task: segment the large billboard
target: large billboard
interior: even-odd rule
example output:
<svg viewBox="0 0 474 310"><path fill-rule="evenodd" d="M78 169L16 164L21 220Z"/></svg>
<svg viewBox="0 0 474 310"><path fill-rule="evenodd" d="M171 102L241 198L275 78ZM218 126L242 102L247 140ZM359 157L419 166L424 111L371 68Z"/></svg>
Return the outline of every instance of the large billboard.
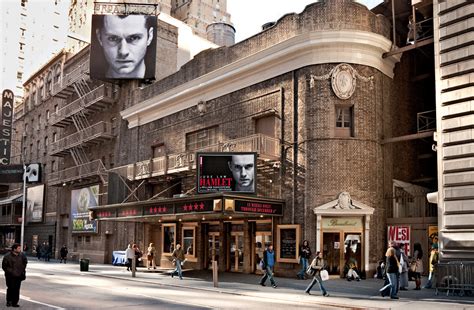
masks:
<svg viewBox="0 0 474 310"><path fill-rule="evenodd" d="M89 214L89 207L93 207L98 206L98 201L99 185L94 185L94 186L82 188L76 190L72 190L71 195L71 207L72 229L73 232L97 232L97 225L96 220L90 219Z"/></svg>
<svg viewBox="0 0 474 310"><path fill-rule="evenodd" d="M31 223L35 223L42 222L43 217L44 195L44 185L45 184L27 188L27 204L25 218L26 216L26 222Z"/></svg>
<svg viewBox="0 0 474 310"><path fill-rule="evenodd" d="M155 79L156 55L157 17L152 15L133 15L92 15L92 22L91 44L90 59L90 77L96 79Z"/></svg>
<svg viewBox="0 0 474 310"><path fill-rule="evenodd" d="M227 192L244 193L256 193L256 180L257 174L256 159L257 153L243 152L237 153L197 153L196 159L198 164L197 167L197 193Z"/></svg>

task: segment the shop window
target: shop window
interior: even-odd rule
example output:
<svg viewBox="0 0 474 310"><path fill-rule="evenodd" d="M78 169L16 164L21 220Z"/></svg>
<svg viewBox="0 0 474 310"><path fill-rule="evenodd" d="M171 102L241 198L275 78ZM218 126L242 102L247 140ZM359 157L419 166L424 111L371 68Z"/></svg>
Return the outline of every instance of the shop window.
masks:
<svg viewBox="0 0 474 310"><path fill-rule="evenodd" d="M200 149L217 144L217 133L218 127L216 126L186 134L186 150L191 151Z"/></svg>
<svg viewBox="0 0 474 310"><path fill-rule="evenodd" d="M172 254L175 248L176 243L175 236L176 228L176 224L163 224L162 227L162 253L165 254Z"/></svg>
<svg viewBox="0 0 474 310"><path fill-rule="evenodd" d="M189 257L193 258L196 257L195 248L195 227L183 227L182 230L182 245L185 252L185 256L188 258Z"/></svg>
<svg viewBox="0 0 474 310"><path fill-rule="evenodd" d="M353 122L353 107L343 106L336 106L335 115L335 121L336 119L335 128L335 135L338 137L354 137Z"/></svg>

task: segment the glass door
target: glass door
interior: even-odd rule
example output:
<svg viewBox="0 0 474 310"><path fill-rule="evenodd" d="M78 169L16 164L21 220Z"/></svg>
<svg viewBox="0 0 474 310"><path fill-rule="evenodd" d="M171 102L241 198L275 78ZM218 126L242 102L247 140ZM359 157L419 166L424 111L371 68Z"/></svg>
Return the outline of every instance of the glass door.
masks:
<svg viewBox="0 0 474 310"><path fill-rule="evenodd" d="M210 232L208 236L208 263L209 269L212 269L212 261L219 261L219 253L220 249L219 232Z"/></svg>
<svg viewBox="0 0 474 310"><path fill-rule="evenodd" d="M230 271L235 272L242 272L243 270L244 247L243 240L244 238L243 233L239 232L233 232L232 234L231 232L230 249L230 253L229 257L230 263Z"/></svg>
<svg viewBox="0 0 474 310"><path fill-rule="evenodd" d="M323 255L328 267L329 274L334 274L341 275L340 262L340 257L341 259L340 250L341 246L340 239L340 232L323 232Z"/></svg>
<svg viewBox="0 0 474 310"><path fill-rule="evenodd" d="M272 238L271 231L269 232L256 232L255 241L255 250L254 267L257 273L262 273L262 272L259 265L261 259L262 261L263 257L263 254L267 246L268 247L272 242Z"/></svg>

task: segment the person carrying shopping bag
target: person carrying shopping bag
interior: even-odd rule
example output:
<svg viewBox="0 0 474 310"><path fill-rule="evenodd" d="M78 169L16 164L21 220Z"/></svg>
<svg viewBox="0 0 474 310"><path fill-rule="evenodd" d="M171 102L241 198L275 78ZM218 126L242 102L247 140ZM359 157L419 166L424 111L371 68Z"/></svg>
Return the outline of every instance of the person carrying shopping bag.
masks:
<svg viewBox="0 0 474 310"><path fill-rule="evenodd" d="M313 274L313 279L305 291L310 296L310 292L313 286L318 282L321 292L323 296L328 297L329 295L325 288L324 289L323 283L322 276L326 279L327 279L327 275L326 264L325 260L323 258L323 254L322 252L318 252L316 256L313 260L309 268Z"/></svg>

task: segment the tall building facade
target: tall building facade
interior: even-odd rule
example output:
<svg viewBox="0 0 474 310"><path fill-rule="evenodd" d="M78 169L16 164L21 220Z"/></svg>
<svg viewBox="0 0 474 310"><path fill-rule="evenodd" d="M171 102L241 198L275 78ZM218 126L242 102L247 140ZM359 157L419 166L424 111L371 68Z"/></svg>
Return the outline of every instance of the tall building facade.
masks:
<svg viewBox="0 0 474 310"><path fill-rule="evenodd" d="M433 1L435 33L436 100L437 104L437 146L439 179L438 194L440 255L442 261L474 261L474 255L474 207L474 188L473 184L474 176L473 168L474 158L473 128L474 116L472 76L474 51L470 42L472 35L471 25L474 21L472 14L474 7L473 1Z"/></svg>

